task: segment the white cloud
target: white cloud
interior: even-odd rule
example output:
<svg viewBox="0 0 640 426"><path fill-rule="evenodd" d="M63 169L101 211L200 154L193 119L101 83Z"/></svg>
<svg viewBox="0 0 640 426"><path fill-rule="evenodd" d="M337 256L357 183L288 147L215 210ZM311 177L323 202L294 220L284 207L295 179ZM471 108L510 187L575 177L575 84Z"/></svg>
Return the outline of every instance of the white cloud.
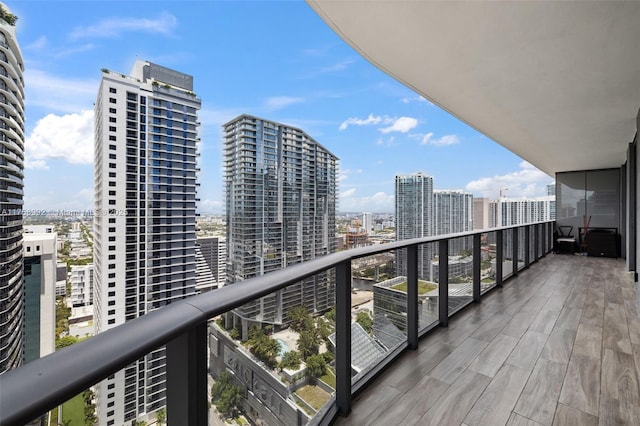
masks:
<svg viewBox="0 0 640 426"><path fill-rule="evenodd" d="M265 106L271 110L276 110L281 109L294 104L301 103L305 102L305 99L300 97L282 96L269 97L265 102Z"/></svg>
<svg viewBox="0 0 640 426"><path fill-rule="evenodd" d="M36 50L40 50L46 48L48 43L46 36L40 36L40 37L28 45L27 45L23 48L26 50L32 49Z"/></svg>
<svg viewBox="0 0 640 426"><path fill-rule="evenodd" d="M537 197L546 195L546 185L553 182L552 178L527 162L524 161L520 163L520 170L508 174L482 178L470 182L466 185L465 189L477 196L492 198L498 198L501 190L505 196L510 198L527 197Z"/></svg>
<svg viewBox="0 0 640 426"><path fill-rule="evenodd" d="M425 102L429 104L429 105L433 105L427 99L422 96L418 95L420 96L412 97L405 97L401 99L402 103L408 104L414 102Z"/></svg>
<svg viewBox="0 0 640 426"><path fill-rule="evenodd" d="M58 77L41 70L35 69L29 69L24 73L27 107L32 106L42 107L49 111L54 111L66 113L71 113L92 108L93 103L95 99L99 82L99 71L96 69L96 79L70 79Z"/></svg>
<svg viewBox="0 0 640 426"><path fill-rule="evenodd" d="M46 168L46 159L59 158L75 164L91 164L93 160L93 148L94 116L93 111L84 111L79 114L71 114L60 116L50 114L39 120L30 134L26 137L25 146L26 167Z"/></svg>
<svg viewBox="0 0 640 426"><path fill-rule="evenodd" d="M460 142L458 137L453 134L449 135L445 135L439 138L433 138L433 134L434 133L430 132L424 135L418 135L421 139L421 144L428 144L438 146L444 146L456 144Z"/></svg>
<svg viewBox="0 0 640 426"><path fill-rule="evenodd" d="M87 27L76 27L70 34L70 39L89 38L111 38L120 36L126 32L137 31L158 34L168 35L177 25L177 19L172 15L166 12L162 12L157 18L109 18Z"/></svg>
<svg viewBox="0 0 640 426"><path fill-rule="evenodd" d="M197 206L198 212L205 213L221 213L224 209L224 205L223 201L218 200L204 199L199 202Z"/></svg>
<svg viewBox="0 0 640 426"><path fill-rule="evenodd" d="M366 195L360 197L356 196L356 188L352 188L345 191L341 192L339 206L341 211L361 211L384 212L390 212L394 211L395 202L395 198L393 194L387 194L384 192L377 192L371 195Z"/></svg>
<svg viewBox="0 0 640 426"><path fill-rule="evenodd" d="M378 129L384 134L392 132L397 132L406 133L410 130L416 127L418 123L417 119L410 117L399 117L389 126L384 128Z"/></svg>
<svg viewBox="0 0 640 426"><path fill-rule="evenodd" d="M345 130L350 125L354 125L361 126L365 125L378 124L382 121L382 117L378 116L373 116L375 115L371 114L365 119L361 119L354 117L349 118L342 123L339 127L339 131Z"/></svg>

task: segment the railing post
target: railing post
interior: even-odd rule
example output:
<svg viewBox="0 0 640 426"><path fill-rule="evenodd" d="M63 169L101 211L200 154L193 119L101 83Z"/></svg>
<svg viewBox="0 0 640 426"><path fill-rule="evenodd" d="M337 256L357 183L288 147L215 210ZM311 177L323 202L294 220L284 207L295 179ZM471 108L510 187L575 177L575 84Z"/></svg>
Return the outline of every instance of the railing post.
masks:
<svg viewBox="0 0 640 426"><path fill-rule="evenodd" d="M495 258L496 266L496 287L503 287L503 277L504 245L504 241L503 230L497 230L496 233L496 260Z"/></svg>
<svg viewBox="0 0 640 426"><path fill-rule="evenodd" d="M481 234L475 234L473 237L473 299L475 303L480 302L481 296Z"/></svg>
<svg viewBox="0 0 640 426"><path fill-rule="evenodd" d="M439 287L438 291L439 299L439 317L440 325L444 327L448 327L448 240L439 240Z"/></svg>
<svg viewBox="0 0 640 426"><path fill-rule="evenodd" d="M525 226L524 229L524 258L525 268L528 268L530 264L530 230L531 226Z"/></svg>
<svg viewBox="0 0 640 426"><path fill-rule="evenodd" d="M343 261L336 265L336 352L335 356L336 374L336 404L339 416L346 417L350 413L351 407L351 261Z"/></svg>
<svg viewBox="0 0 640 426"><path fill-rule="evenodd" d="M518 231L519 227L515 227L511 229L512 239L512 276L514 277L518 275L518 236L519 232Z"/></svg>
<svg viewBox="0 0 640 426"><path fill-rule="evenodd" d="M205 321L166 344L166 383L167 419L169 425L208 425L207 358L207 325Z"/></svg>
<svg viewBox="0 0 640 426"><path fill-rule="evenodd" d="M407 332L407 336L409 348L413 349L417 349L418 345L418 260L418 245L413 245L408 247L407 248Z"/></svg>

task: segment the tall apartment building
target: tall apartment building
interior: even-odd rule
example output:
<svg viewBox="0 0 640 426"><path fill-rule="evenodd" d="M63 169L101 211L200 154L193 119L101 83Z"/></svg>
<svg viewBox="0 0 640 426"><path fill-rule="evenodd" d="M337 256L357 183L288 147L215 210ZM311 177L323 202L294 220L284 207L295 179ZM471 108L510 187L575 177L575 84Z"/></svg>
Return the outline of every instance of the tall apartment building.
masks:
<svg viewBox="0 0 640 426"><path fill-rule="evenodd" d="M196 252L196 284L198 292L203 292L224 286L226 279L226 238L222 237L211 237L197 237Z"/></svg>
<svg viewBox="0 0 640 426"><path fill-rule="evenodd" d="M72 265L69 278L71 290L69 301L73 307L93 306L94 296L94 287L93 264L89 264L85 265Z"/></svg>
<svg viewBox="0 0 640 426"><path fill-rule="evenodd" d="M489 228L489 208L490 202L489 198L479 197L473 197L473 229L476 230L481 229L485 229Z"/></svg>
<svg viewBox="0 0 640 426"><path fill-rule="evenodd" d="M195 225L198 124L197 114L202 102L193 94L193 76L147 62L137 60L129 76L104 69L95 106L95 155L94 182L95 186L94 249L94 300L96 332L103 332L177 300L196 294L195 265L196 232ZM97 385L97 411L101 424L109 425L130 423L135 419L149 420L155 417L155 412L165 406L164 350L157 350Z"/></svg>
<svg viewBox="0 0 640 426"><path fill-rule="evenodd" d="M57 247L56 243L57 233L24 233L24 248L25 327L25 363L52 353L55 349L55 332L56 320L55 316L57 265Z"/></svg>
<svg viewBox="0 0 640 426"><path fill-rule="evenodd" d="M434 199L433 208L434 215L433 226L433 235L439 235L470 231L473 230L473 218L474 212L473 195L459 190L433 190ZM472 237L464 237L449 241L449 255L457 255L464 251L472 251Z"/></svg>
<svg viewBox="0 0 640 426"><path fill-rule="evenodd" d="M489 227L495 227L517 225L541 221L555 220L555 195L532 198L500 198L489 203Z"/></svg>
<svg viewBox="0 0 640 426"><path fill-rule="evenodd" d="M365 231L368 234L372 232L373 228L373 216L371 212L365 212L363 213L362 214L362 227Z"/></svg>
<svg viewBox="0 0 640 426"><path fill-rule="evenodd" d="M247 115L242 115L223 125L224 172L226 193L227 237L228 256L227 279L228 284L235 283L333 252L335 248L335 219L337 188L336 174L338 158L302 130L283 124ZM286 315L290 308L303 305L311 312L326 311L334 305L334 274L326 271L236 310L234 320L241 319L239 326L244 336L252 322L281 325L287 321Z"/></svg>
<svg viewBox="0 0 640 426"><path fill-rule="evenodd" d="M433 177L420 173L406 175L399 175L395 177L395 197L396 239L401 240L431 236L433 231L433 205L434 201L433 190ZM430 246L421 245L418 249L418 275L420 279L428 279L430 275L430 262L434 252ZM405 249L396 252L397 275L406 275L407 258Z"/></svg>
<svg viewBox="0 0 640 426"><path fill-rule="evenodd" d="M7 6L2 5L5 12L0 18L0 180L0 231L2 236L0 243L0 319L0 374L23 364L25 339L24 332L23 250L22 224L24 151L24 100L23 59L17 42L15 24L15 16L8 12Z"/></svg>

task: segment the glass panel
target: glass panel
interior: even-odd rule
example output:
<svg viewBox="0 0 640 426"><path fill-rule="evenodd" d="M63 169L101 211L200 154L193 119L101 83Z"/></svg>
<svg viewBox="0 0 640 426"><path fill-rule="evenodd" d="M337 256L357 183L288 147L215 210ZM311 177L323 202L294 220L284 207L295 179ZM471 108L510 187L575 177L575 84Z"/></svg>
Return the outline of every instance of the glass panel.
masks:
<svg viewBox="0 0 640 426"><path fill-rule="evenodd" d="M458 238L450 240L449 245L459 248L454 252L459 254L449 256L448 263L448 278L449 282L448 293L448 309L449 315L469 303L473 300L473 263L472 248L469 239L465 238Z"/></svg>
<svg viewBox="0 0 640 426"><path fill-rule="evenodd" d="M325 286L335 287L335 274L333 270L304 280L255 301L251 311L245 306L235 312L224 313L209 324L209 369L214 386L209 386L212 396L211 416L220 416L220 412L227 411L229 394L239 393L244 415L252 424L285 424L290 425L305 424L321 410L334 402L335 370L332 364L335 354L335 293L330 291L331 301L329 305L321 304ZM352 303L362 302L356 295L352 294ZM355 352L356 346L352 345L354 362L359 359Z"/></svg>
<svg viewBox="0 0 640 426"><path fill-rule="evenodd" d="M529 263L535 262L536 256L536 249L537 251L536 243L536 239L540 242L539 235L539 227L535 225L529 226Z"/></svg>
<svg viewBox="0 0 640 426"><path fill-rule="evenodd" d="M518 254L518 263L517 267L518 271L523 269L525 266L525 253L526 249L525 232L525 227L520 227L517 229L518 237L517 244L518 244L517 248Z"/></svg>
<svg viewBox="0 0 640 426"><path fill-rule="evenodd" d="M438 273L438 263L435 259L434 254L437 253L437 243L430 243L422 245L425 253L425 258L429 258L428 265L428 271L424 271L419 275L418 292L418 319L419 323L418 328L422 330L438 322Z"/></svg>
<svg viewBox="0 0 640 426"><path fill-rule="evenodd" d="M487 233L481 235L481 293L485 293L496 285L496 269L495 265L496 259L496 246L495 242L496 236L496 231Z"/></svg>
<svg viewBox="0 0 640 426"><path fill-rule="evenodd" d="M513 275L513 237L511 229L507 229L502 231L503 238L502 253L503 257L502 266L502 279L504 280L509 277Z"/></svg>

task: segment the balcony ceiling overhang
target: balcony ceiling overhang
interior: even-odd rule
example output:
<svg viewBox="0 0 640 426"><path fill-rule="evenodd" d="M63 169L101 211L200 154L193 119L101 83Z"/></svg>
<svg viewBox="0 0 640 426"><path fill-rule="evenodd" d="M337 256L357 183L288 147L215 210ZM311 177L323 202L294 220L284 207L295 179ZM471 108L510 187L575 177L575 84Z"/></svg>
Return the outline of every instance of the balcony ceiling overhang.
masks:
<svg viewBox="0 0 640 426"><path fill-rule="evenodd" d="M309 4L332 29L372 64L437 105L550 175L562 171L618 167L625 162L627 146L634 138L640 99L640 2L599 1L595 2L550 1L512 2L438 1L355 1L307 0Z"/></svg>

